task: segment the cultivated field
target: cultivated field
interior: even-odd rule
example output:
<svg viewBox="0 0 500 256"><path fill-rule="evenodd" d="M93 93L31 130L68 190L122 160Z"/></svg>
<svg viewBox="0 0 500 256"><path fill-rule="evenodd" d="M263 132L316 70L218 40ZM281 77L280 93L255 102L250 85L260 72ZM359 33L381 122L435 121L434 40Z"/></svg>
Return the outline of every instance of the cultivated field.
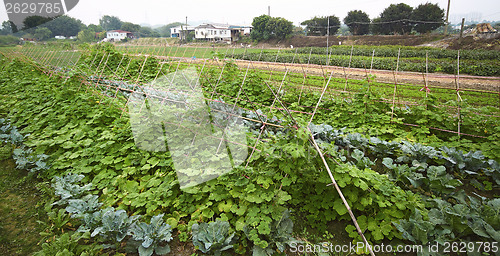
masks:
<svg viewBox="0 0 500 256"><path fill-rule="evenodd" d="M238 255L297 255L297 247L332 244L332 248L353 242L365 241L373 245L420 245L429 251L428 245L438 243L443 247L454 242L487 255L494 255L500 236L500 83L497 51L446 51L427 48L346 46L325 48L266 49L234 47L101 45L87 46L26 46L0 49L0 161L10 167L1 172L22 172L25 180L37 184L44 223L28 223L32 229L40 229L42 244L37 255L46 255L66 249L89 255L145 255L149 253L179 255L198 253ZM11 244L0 251L7 254L16 250L16 244ZM9 217L9 230L17 224ZM349 255L353 251L329 255ZM357 253L369 253L359 247Z"/></svg>

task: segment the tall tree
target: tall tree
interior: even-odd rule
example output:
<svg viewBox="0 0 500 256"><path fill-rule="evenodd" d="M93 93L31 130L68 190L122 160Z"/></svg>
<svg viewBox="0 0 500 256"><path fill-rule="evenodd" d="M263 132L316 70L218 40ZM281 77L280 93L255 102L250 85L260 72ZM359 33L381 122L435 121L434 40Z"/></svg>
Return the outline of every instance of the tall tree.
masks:
<svg viewBox="0 0 500 256"><path fill-rule="evenodd" d="M251 32L251 37L252 39L257 41L266 40L270 39L270 34L267 28L266 27L269 22L271 18L270 16L266 15L262 15L254 18L252 23L253 29Z"/></svg>
<svg viewBox="0 0 500 256"><path fill-rule="evenodd" d="M349 11L347 15L344 19L344 23L349 27L349 31L354 35L364 35L369 33L370 29L370 19L368 15L364 12L360 10L352 10L354 11Z"/></svg>
<svg viewBox="0 0 500 256"><path fill-rule="evenodd" d="M103 32L104 32L104 30L100 25L90 24L86 27L89 29L93 30L93 31L98 33Z"/></svg>
<svg viewBox="0 0 500 256"><path fill-rule="evenodd" d="M117 17L115 16L111 16L105 15L100 19L99 23L102 28L107 31L120 29L122 25L122 21Z"/></svg>
<svg viewBox="0 0 500 256"><path fill-rule="evenodd" d="M12 27L13 23L9 21L6 21L2 22L2 27L0 29L0 35L5 35L12 34L13 32L13 31Z"/></svg>
<svg viewBox="0 0 500 256"><path fill-rule="evenodd" d="M306 31L307 35L312 36L322 36L327 35L328 19L330 20L329 25L329 35L333 35L337 33L337 32L340 27L340 22L339 18L333 15L326 17L314 17L313 19L307 20L301 23L301 25L305 25L306 27Z"/></svg>
<svg viewBox="0 0 500 256"><path fill-rule="evenodd" d="M387 28L381 29L384 32L389 32L395 34L406 34L411 32L412 26L411 22L408 20L411 16L413 9L412 7L403 3L398 4L392 4L383 11L380 15L380 21L384 23L380 25Z"/></svg>
<svg viewBox="0 0 500 256"><path fill-rule="evenodd" d="M123 22L121 27L120 29L125 31L134 32L139 32L141 30L141 26L140 25L129 22Z"/></svg>
<svg viewBox="0 0 500 256"><path fill-rule="evenodd" d="M52 20L52 18L45 17L41 16L39 16L33 15L35 16L30 16L25 18L23 22L23 28L24 30L28 30L30 33L34 31L34 28L38 26L46 23Z"/></svg>
<svg viewBox="0 0 500 256"><path fill-rule="evenodd" d="M254 18L252 23L253 29L251 33L251 39L258 41L272 39L284 39L292 35L293 31L293 24L292 22L280 17L271 17L267 15L262 15Z"/></svg>
<svg viewBox="0 0 500 256"><path fill-rule="evenodd" d="M44 27L37 27L34 33L34 37L38 40L45 40L51 38L51 35L52 33L48 28Z"/></svg>
<svg viewBox="0 0 500 256"><path fill-rule="evenodd" d="M85 27L81 20L77 19L64 15L63 15L45 24L44 26L48 28L51 32L52 37L57 36L63 36L68 37L73 36L77 36L80 31Z"/></svg>
<svg viewBox="0 0 500 256"><path fill-rule="evenodd" d="M415 31L422 33L426 33L436 29L444 25L444 10L440 8L437 4L428 3L424 4L421 4L413 10L411 17L415 25L414 26ZM424 22L417 22L422 21Z"/></svg>
<svg viewBox="0 0 500 256"><path fill-rule="evenodd" d="M78 33L77 39L84 42L91 42L96 40L96 32L93 30L89 28L82 30Z"/></svg>
<svg viewBox="0 0 500 256"><path fill-rule="evenodd" d="M170 27L171 28L176 27L182 25L184 25L184 23L178 22L174 22L161 27L155 29L160 35L162 37L170 37L171 35Z"/></svg>
<svg viewBox="0 0 500 256"><path fill-rule="evenodd" d="M158 37L160 36L158 32L155 31L149 27L140 27L138 34L142 37Z"/></svg>

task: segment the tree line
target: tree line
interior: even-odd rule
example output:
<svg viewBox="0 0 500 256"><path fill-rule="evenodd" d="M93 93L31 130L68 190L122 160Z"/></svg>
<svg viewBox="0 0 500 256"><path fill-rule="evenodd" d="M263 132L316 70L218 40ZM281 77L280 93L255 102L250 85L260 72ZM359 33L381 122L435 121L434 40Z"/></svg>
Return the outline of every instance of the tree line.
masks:
<svg viewBox="0 0 500 256"><path fill-rule="evenodd" d="M379 17L372 19L364 12L360 10L354 10L349 12L343 21L353 35L365 35L370 33L383 35L398 34L408 34L414 31L421 34L430 32L444 25L444 11L436 4L429 3L421 4L415 8L403 3L398 4L392 4L381 13ZM264 15L254 18L252 25L254 27L251 35L253 40L259 41L270 39L283 39L292 35L294 28L291 22L283 18L276 18ZM333 35L337 33L341 25L340 19L334 15L324 17L316 17L302 22L301 25L305 27L305 31L306 35L315 36Z"/></svg>
<svg viewBox="0 0 500 256"><path fill-rule="evenodd" d="M118 17L114 16L105 15L99 20L99 24L94 24L86 25L80 20L64 15L54 19L38 16L27 17L23 23L25 29L19 32L14 23L7 21L2 22L0 29L0 35L11 35L15 33L19 37L34 38L38 40L44 40L58 36L70 37L75 35L80 41L89 42L101 40L106 37L106 31L115 30L123 30L131 32L138 37L170 37L170 28L183 24L179 22L173 23L154 29L129 22L121 21Z"/></svg>
<svg viewBox="0 0 500 256"><path fill-rule="evenodd" d="M386 35L391 34L408 34L412 32L427 33L444 25L444 11L436 4L429 3L421 4L415 8L403 3L389 5L378 17L372 19L364 12L360 10L351 10L343 20L353 35L378 34ZM54 19L37 16L28 17L24 22L25 30L21 31L21 35L26 34L39 40L43 40L59 36L77 36L80 41L90 42L100 40L106 37L105 32L118 29L131 32L138 37L170 37L170 28L183 24L179 22L173 23L154 29L129 22L121 21L118 17L105 15L100 20L98 25L92 24L87 26L77 19L65 15ZM294 27L292 22L280 17L273 17L266 15L261 15L253 19L251 37L255 41L274 39L283 39L291 36L295 33L305 31L306 35L316 36L333 35L337 33L341 25L340 19L334 15L323 17L315 17L301 23L306 29ZM6 35L18 32L13 22L5 21L0 29L0 35Z"/></svg>

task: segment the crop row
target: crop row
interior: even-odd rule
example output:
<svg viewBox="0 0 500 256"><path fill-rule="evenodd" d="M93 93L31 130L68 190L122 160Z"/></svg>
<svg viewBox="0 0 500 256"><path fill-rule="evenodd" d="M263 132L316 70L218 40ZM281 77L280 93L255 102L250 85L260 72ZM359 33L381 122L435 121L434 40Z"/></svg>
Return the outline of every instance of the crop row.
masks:
<svg viewBox="0 0 500 256"><path fill-rule="evenodd" d="M394 46L353 46L355 47L347 46L333 46L329 48L328 54L335 55L350 55L352 49L352 56L372 56L372 54L381 57L398 57L398 51L401 58L411 58L415 57L420 58L425 58L427 56L432 59L457 59L458 51L445 49L422 47ZM492 50L460 50L460 58L470 60L496 60L500 58L500 52ZM311 48L298 48L295 52L303 54L319 54L323 55L327 54L326 48L316 47Z"/></svg>
<svg viewBox="0 0 500 256"><path fill-rule="evenodd" d="M286 53L274 54L268 54L248 53L246 54L235 54L232 56L236 59L284 63L293 63L308 64L327 65L335 66L370 69L372 66L372 58L365 56L353 56L352 58L348 55L334 55L330 56L314 54L315 55ZM448 59L433 59L429 60L426 68L425 58L402 58L399 62L393 57L373 57L373 68L381 70L396 70L396 67L400 71L426 72L426 69L429 73L440 72L450 74L457 74L457 61ZM465 74L481 76L500 76L500 64L496 61L490 60L486 61L466 60L460 61L460 74Z"/></svg>

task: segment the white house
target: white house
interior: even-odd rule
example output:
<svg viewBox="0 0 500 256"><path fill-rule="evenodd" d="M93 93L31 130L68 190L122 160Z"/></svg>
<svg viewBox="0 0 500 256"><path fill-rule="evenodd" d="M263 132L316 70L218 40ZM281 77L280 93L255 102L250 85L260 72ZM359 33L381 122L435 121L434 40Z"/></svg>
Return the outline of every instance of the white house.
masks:
<svg viewBox="0 0 500 256"><path fill-rule="evenodd" d="M198 39L204 39L216 41L231 41L231 32L230 25L224 24L203 24L195 28L195 38Z"/></svg>
<svg viewBox="0 0 500 256"><path fill-rule="evenodd" d="M193 26L185 25L181 25L183 26L179 26L171 28L170 29L171 34L170 32L172 38L181 38L181 39L186 35L190 33L188 32L195 31L195 27Z"/></svg>
<svg viewBox="0 0 500 256"><path fill-rule="evenodd" d="M107 41L120 41L126 38L133 38L133 36L132 32L125 31L121 30L112 30L107 32Z"/></svg>
<svg viewBox="0 0 500 256"><path fill-rule="evenodd" d="M211 24L203 24L195 28L195 38L202 40L223 41L227 41L229 42L236 41L242 36L250 34L252 26L246 26L223 24L219 24L213 23Z"/></svg>

